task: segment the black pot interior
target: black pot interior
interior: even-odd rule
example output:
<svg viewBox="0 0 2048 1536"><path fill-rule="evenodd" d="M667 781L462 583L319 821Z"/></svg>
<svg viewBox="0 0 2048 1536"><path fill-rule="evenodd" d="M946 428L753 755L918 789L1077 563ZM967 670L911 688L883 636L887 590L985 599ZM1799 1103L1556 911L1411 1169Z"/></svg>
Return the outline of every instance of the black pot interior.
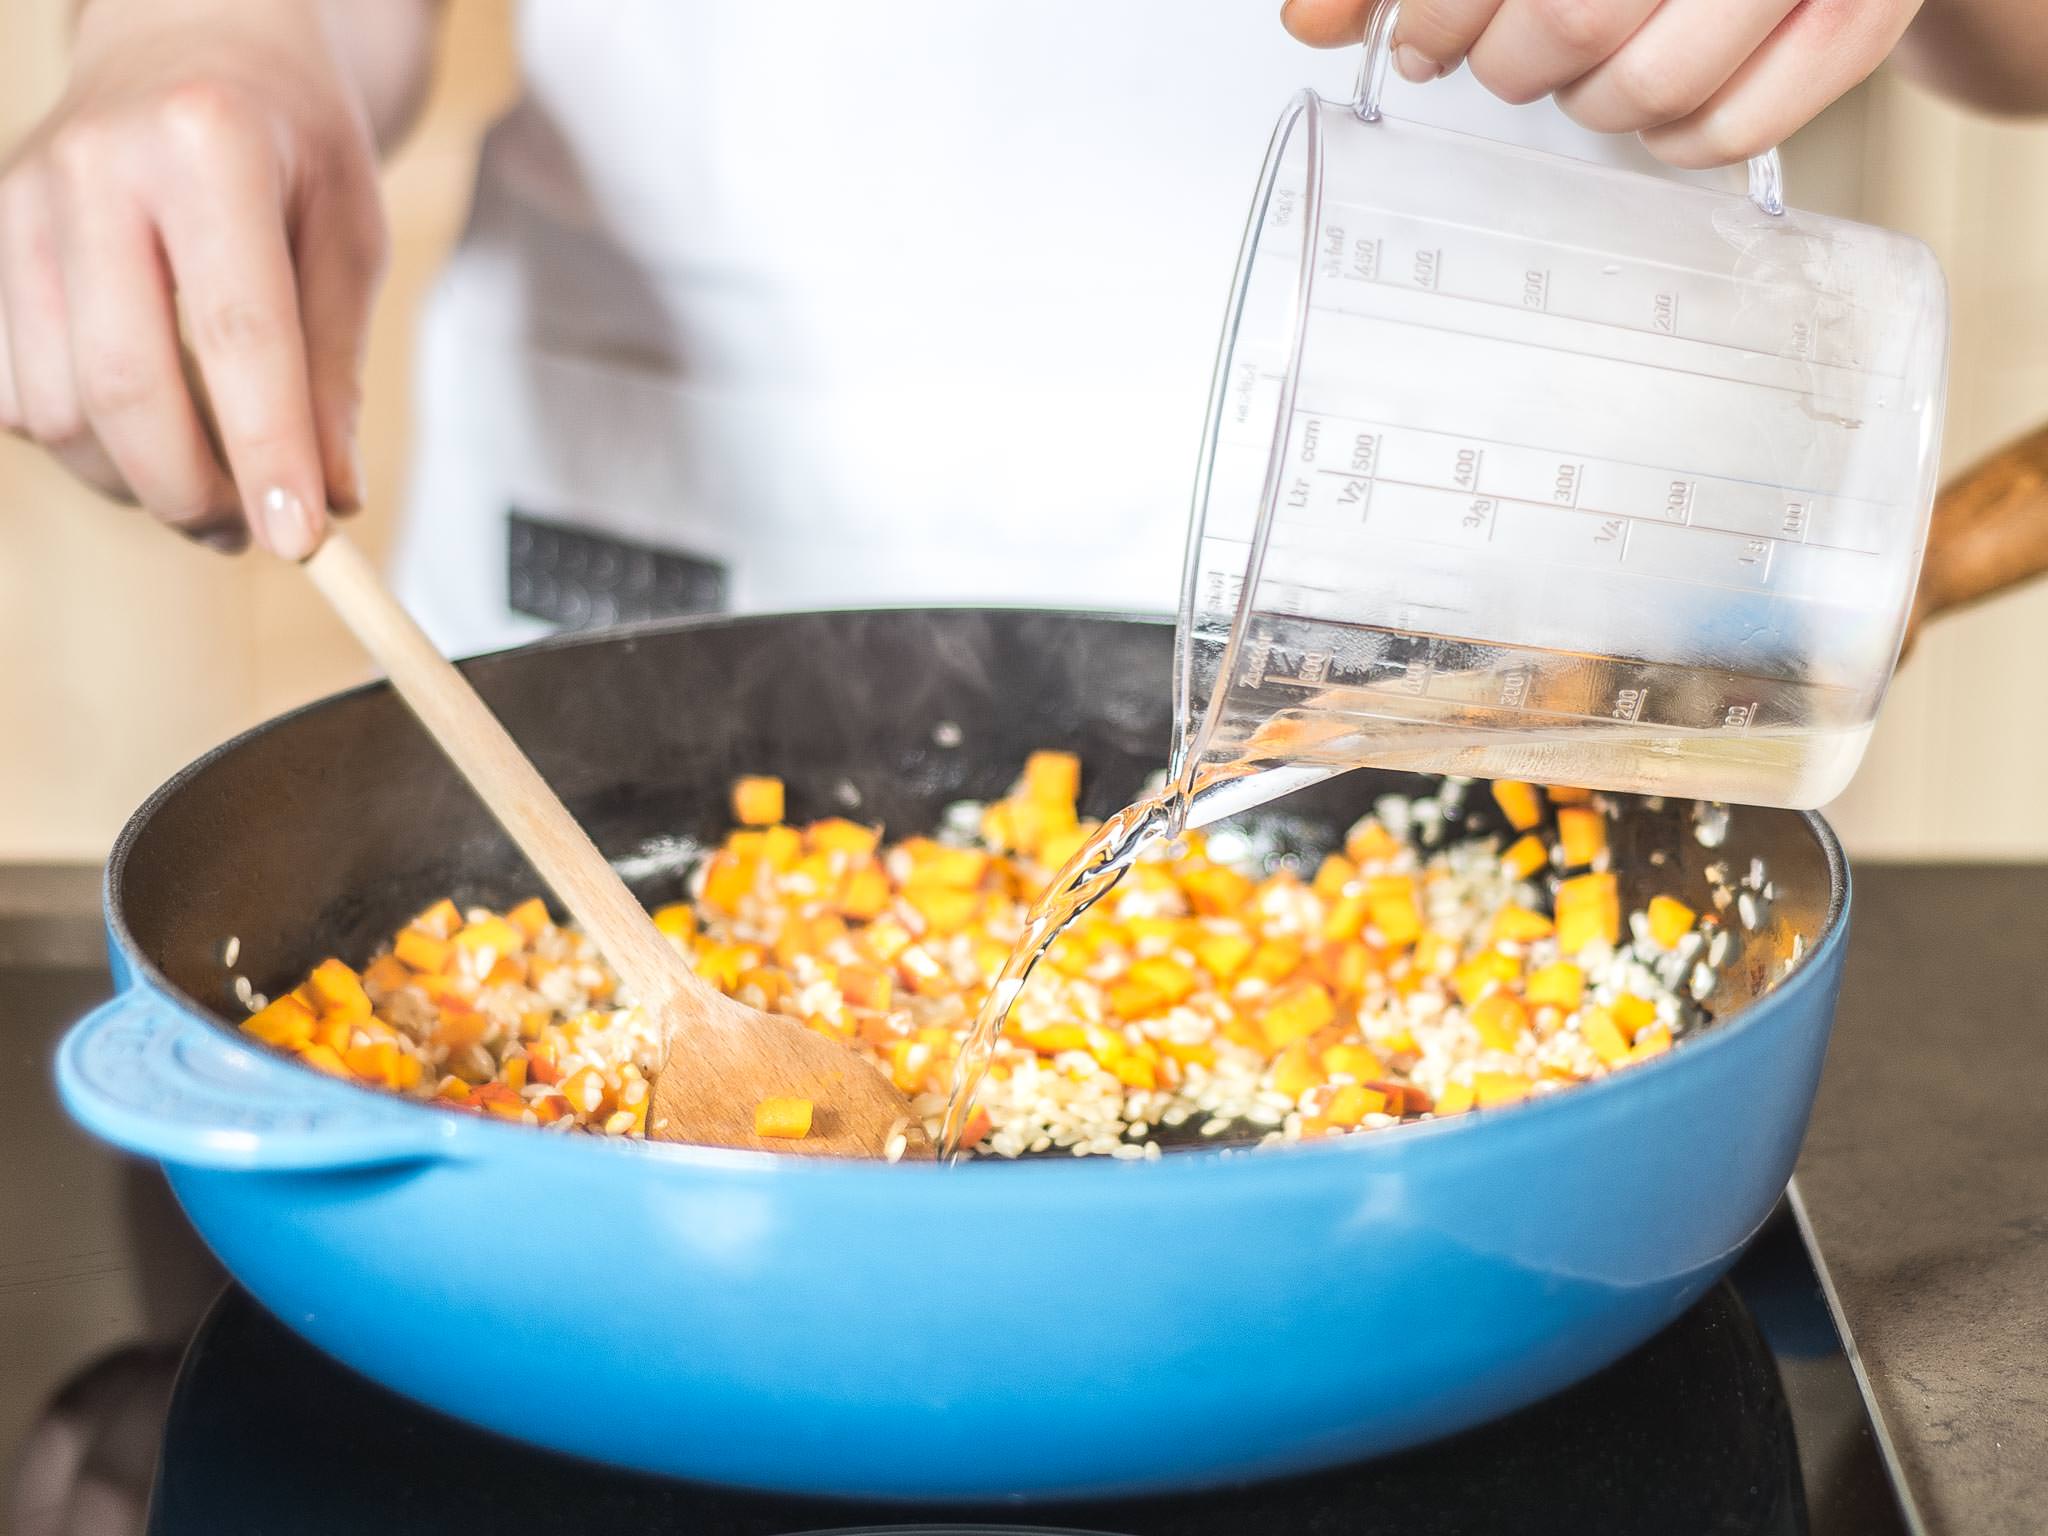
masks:
<svg viewBox="0 0 2048 1536"><path fill-rule="evenodd" d="M729 781L741 773L775 773L787 782L793 821L837 813L884 824L893 836L929 830L949 802L1000 795L1034 748L1077 750L1085 764L1084 812L1098 817L1121 807L1164 762L1171 732L1171 625L1147 620L1023 610L886 610L689 622L533 646L465 663L468 677L645 901L675 899L694 849L724 835ZM536 877L393 693L377 684L284 716L218 749L167 784L129 823L109 865L109 904L117 929L162 982L223 1021L241 1017L222 945L239 937L238 969L263 993L287 988L329 953L359 962L411 914L442 895L500 906L542 889ZM1693 834L1690 802L1632 803L1612 837L1627 903L1667 890L1700 907L1708 901L1707 866L1720 859L1739 879L1753 857L1764 859L1779 896L1761 929L1738 949L1709 1005L1724 1015L1783 972L1797 935L1810 949L1832 919L1844 885L1837 848L1812 817L1737 807L1724 846L1708 851ZM1263 814L1305 855L1330 847L1379 794L1430 790L1433 780L1365 770L1304 791ZM1466 802L1479 827L1499 827L1490 797L1476 788Z"/></svg>

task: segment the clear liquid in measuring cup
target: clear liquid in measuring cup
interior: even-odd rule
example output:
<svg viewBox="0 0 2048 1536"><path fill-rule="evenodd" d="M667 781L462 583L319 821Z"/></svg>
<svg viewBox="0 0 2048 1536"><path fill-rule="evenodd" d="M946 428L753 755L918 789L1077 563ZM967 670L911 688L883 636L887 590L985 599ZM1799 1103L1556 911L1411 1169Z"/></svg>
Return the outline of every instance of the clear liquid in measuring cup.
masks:
<svg viewBox="0 0 2048 1536"><path fill-rule="evenodd" d="M1705 778L1722 798L1761 804L1810 804L1827 796L1859 758L1872 726L1866 693L1800 679L1759 677L1701 660L1683 665L1473 641L1324 621L1261 616L1252 627L1210 728L1204 760L1234 765L1240 775L1260 765L1336 771L1365 764L1409 771L1607 787L1642 794L1692 794Z"/></svg>

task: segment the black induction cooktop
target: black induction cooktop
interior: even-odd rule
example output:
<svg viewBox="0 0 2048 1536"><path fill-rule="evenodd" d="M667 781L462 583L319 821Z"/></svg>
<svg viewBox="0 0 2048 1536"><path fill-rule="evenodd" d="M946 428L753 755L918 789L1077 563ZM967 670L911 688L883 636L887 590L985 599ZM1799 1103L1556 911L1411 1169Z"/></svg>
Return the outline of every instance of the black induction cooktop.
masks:
<svg viewBox="0 0 2048 1536"><path fill-rule="evenodd" d="M1767 1533L1884 1536L1911 1531L1819 1282L1795 1223L1783 1208L1729 1277L1667 1331L1589 1381L1503 1421L1396 1457L1281 1483L1138 1501L972 1508L894 1507L778 1498L641 1477L533 1450L448 1420L385 1391L303 1344L239 1289L225 1291L189 1346L165 1423L148 1529L157 1536L236 1536L240 1533L410 1533L620 1531L726 1536L857 1530L1102 1532L1125 1536L1199 1536L1261 1532L1346 1536L1356 1533Z"/></svg>

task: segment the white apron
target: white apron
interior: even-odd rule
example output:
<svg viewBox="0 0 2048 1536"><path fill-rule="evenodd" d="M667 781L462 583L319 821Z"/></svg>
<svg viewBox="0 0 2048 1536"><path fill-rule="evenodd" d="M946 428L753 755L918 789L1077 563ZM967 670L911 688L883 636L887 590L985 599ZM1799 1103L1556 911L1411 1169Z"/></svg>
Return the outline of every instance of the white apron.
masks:
<svg viewBox="0 0 2048 1536"><path fill-rule="evenodd" d="M519 24L526 96L487 137L470 225L421 320L415 466L394 575L402 595L444 648L470 653L552 630L688 610L975 601L1171 609L1215 343L1246 210L1273 121L1298 86L1348 96L1358 50L1318 53L1287 38L1271 5L1227 0L1043 0L1003 6L948 0L526 0ZM1591 158L1651 165L1634 141L1585 135L1550 106L1506 108L1462 75L1421 90L1390 82L1390 111Z"/></svg>

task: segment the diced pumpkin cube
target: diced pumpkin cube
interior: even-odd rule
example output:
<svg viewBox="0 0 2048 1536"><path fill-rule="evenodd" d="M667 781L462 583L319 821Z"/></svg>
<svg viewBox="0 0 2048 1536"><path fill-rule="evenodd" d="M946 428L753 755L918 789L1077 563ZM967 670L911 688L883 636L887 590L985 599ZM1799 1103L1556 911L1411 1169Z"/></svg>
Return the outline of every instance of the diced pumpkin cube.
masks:
<svg viewBox="0 0 2048 1536"><path fill-rule="evenodd" d="M446 940L452 937L462 924L461 914L450 899L443 898L415 917L411 926L430 937Z"/></svg>
<svg viewBox="0 0 2048 1536"><path fill-rule="evenodd" d="M1606 819L1598 810L1586 807L1565 807L1558 811L1559 842L1567 869L1589 866L1608 848Z"/></svg>
<svg viewBox="0 0 2048 1536"><path fill-rule="evenodd" d="M943 935L958 933L970 923L981 909L982 899L978 892L948 885L918 883L905 887L904 896L908 904L921 915L932 932Z"/></svg>
<svg viewBox="0 0 2048 1536"><path fill-rule="evenodd" d="M1223 866L1208 866L1191 872L1182 880L1182 888L1193 911L1202 916L1230 916L1241 912L1253 894L1254 883L1240 872Z"/></svg>
<svg viewBox="0 0 2048 1536"><path fill-rule="evenodd" d="M1347 1084L1338 1087L1323 1110L1323 1118L1331 1124L1348 1128L1358 1126L1368 1114L1386 1112L1387 1102L1383 1094L1358 1084Z"/></svg>
<svg viewBox="0 0 2048 1536"><path fill-rule="evenodd" d="M1488 1047L1495 1050L1511 1052L1516 1049L1529 1021L1527 1009L1521 1001L1504 993L1493 993L1470 1006L1468 1017Z"/></svg>
<svg viewBox="0 0 2048 1536"><path fill-rule="evenodd" d="M886 918L870 923L861 935L861 942L873 959L885 964L893 963L897 958L914 940L914 936L900 922Z"/></svg>
<svg viewBox="0 0 2048 1536"><path fill-rule="evenodd" d="M1127 1054L1117 1057L1108 1067L1123 1086L1151 1092L1157 1087L1157 1070L1155 1064L1138 1055Z"/></svg>
<svg viewBox="0 0 2048 1536"><path fill-rule="evenodd" d="M1611 1067L1628 1058L1629 1046L1609 1009L1595 1005L1582 1011L1578 1028L1581 1036L1603 1064Z"/></svg>
<svg viewBox="0 0 2048 1536"><path fill-rule="evenodd" d="M1130 980L1139 981L1152 988L1163 1000L1163 1005L1170 1007L1183 1001L1196 990L1197 978L1187 967L1168 957L1161 956L1139 959L1132 964L1127 974Z"/></svg>
<svg viewBox="0 0 2048 1536"><path fill-rule="evenodd" d="M353 1075L339 1053L332 1046L317 1042L301 1047L297 1052L299 1059L318 1070L330 1075L346 1079Z"/></svg>
<svg viewBox="0 0 2048 1536"><path fill-rule="evenodd" d="M887 1010L891 1005L893 994L893 977L886 971L878 968L861 966L846 966L839 972L838 983L842 995L849 1005L876 1010Z"/></svg>
<svg viewBox="0 0 2048 1536"><path fill-rule="evenodd" d="M1241 931L1207 931L1190 946L1198 961L1217 979L1227 981L1246 965L1257 948L1257 941Z"/></svg>
<svg viewBox="0 0 2048 1536"><path fill-rule="evenodd" d="M912 884L932 884L967 889L978 887L990 867L990 856L985 850L977 848L958 848L932 844L915 860Z"/></svg>
<svg viewBox="0 0 2048 1536"><path fill-rule="evenodd" d="M1631 1062L1645 1060L1669 1050L1674 1042L1669 1026L1659 1023L1640 1032L1636 1037L1629 1054Z"/></svg>
<svg viewBox="0 0 2048 1536"><path fill-rule="evenodd" d="M1200 1041L1180 1041L1161 1037L1154 1043L1165 1059L1185 1065L1197 1064L1207 1068L1216 1065L1217 1055L1213 1045Z"/></svg>
<svg viewBox="0 0 2048 1536"><path fill-rule="evenodd" d="M1659 946L1668 949L1675 947L1692 928L1697 918L1695 911L1683 902L1666 895L1652 897L1648 907L1647 918L1652 937Z"/></svg>
<svg viewBox="0 0 2048 1536"><path fill-rule="evenodd" d="M1418 940L1412 954L1412 964L1416 972L1425 976L1447 975L1457 963L1458 944L1447 935L1433 930L1424 932Z"/></svg>
<svg viewBox="0 0 2048 1536"><path fill-rule="evenodd" d="M1106 990L1106 1000L1109 1008L1117 1017L1128 1020L1140 1019L1164 1007L1166 1002L1157 990L1145 982L1127 975L1110 983Z"/></svg>
<svg viewBox="0 0 2048 1536"><path fill-rule="evenodd" d="M1402 845L1378 819L1368 817L1353 825L1347 834L1344 849L1345 854L1354 864L1362 866L1370 863L1383 862L1394 857L1401 851Z"/></svg>
<svg viewBox="0 0 2048 1536"><path fill-rule="evenodd" d="M1342 942L1357 939L1364 929L1365 923L1372 914L1372 899L1365 891L1356 891L1335 899L1325 918L1322 929L1323 936L1327 941Z"/></svg>
<svg viewBox="0 0 2048 1536"><path fill-rule="evenodd" d="M1410 875L1372 877L1366 885L1372 924L1388 946L1399 948L1413 943L1422 933L1421 913L1415 880Z"/></svg>
<svg viewBox="0 0 2048 1536"><path fill-rule="evenodd" d="M350 1071L361 1080L377 1084L394 1085L397 1074L397 1063L401 1056L395 1044L387 1040L376 1040L366 1044L352 1047L344 1053L343 1058Z"/></svg>
<svg viewBox="0 0 2048 1536"><path fill-rule="evenodd" d="M1655 1022L1657 1014L1655 1002L1634 994L1623 994L1615 999L1611 1006L1614 1019L1625 1038L1633 1041L1640 1031Z"/></svg>
<svg viewBox="0 0 2048 1536"><path fill-rule="evenodd" d="M1469 1008L1488 994L1517 979L1521 970L1521 961L1497 951L1484 952L1458 965L1451 973L1452 986L1462 1003Z"/></svg>
<svg viewBox="0 0 2048 1536"><path fill-rule="evenodd" d="M800 1140L809 1134L813 1117L813 1102L807 1098L769 1097L757 1102L754 1115L755 1134L765 1138Z"/></svg>
<svg viewBox="0 0 2048 1536"><path fill-rule="evenodd" d="M1435 1102L1432 1111L1436 1116L1445 1117L1463 1113L1471 1109L1475 1102L1475 1092L1472 1084L1454 1081L1448 1084Z"/></svg>
<svg viewBox="0 0 2048 1536"><path fill-rule="evenodd" d="M376 958L363 971L363 981L366 988L382 993L388 993L408 985L413 977L410 971L394 954L387 953Z"/></svg>
<svg viewBox="0 0 2048 1536"><path fill-rule="evenodd" d="M1543 914L1515 904L1507 904L1497 912L1491 930L1491 937L1494 942L1527 943L1550 936L1555 931L1553 922Z"/></svg>
<svg viewBox="0 0 2048 1536"><path fill-rule="evenodd" d="M795 829L784 824L766 827L760 834L760 861L778 874L786 874L796 868L803 856L802 835Z"/></svg>
<svg viewBox="0 0 2048 1536"><path fill-rule="evenodd" d="M308 978L307 984L318 1004L321 1017L368 1018L372 1012L371 1002L356 972L339 959L329 958L319 963Z"/></svg>
<svg viewBox="0 0 2048 1536"><path fill-rule="evenodd" d="M418 927L410 927L397 934L393 952L399 960L416 972L427 973L440 973L446 970L453 953L453 946L444 939L437 938Z"/></svg>
<svg viewBox="0 0 2048 1536"><path fill-rule="evenodd" d="M574 1110L583 1115L595 1114L605 1102L606 1088L602 1075L593 1067L584 1067L571 1075L559 1085L559 1090Z"/></svg>
<svg viewBox="0 0 2048 1536"><path fill-rule="evenodd" d="M1385 1076L1387 1068L1377 1053L1367 1046L1354 1043L1342 1043L1330 1047L1322 1054L1322 1068L1331 1075L1346 1075L1362 1083Z"/></svg>
<svg viewBox="0 0 2048 1536"><path fill-rule="evenodd" d="M1082 822L1055 832L1048 832L1038 845L1038 861L1047 868L1056 871L1063 869L1082 849L1097 830L1097 823Z"/></svg>
<svg viewBox="0 0 2048 1536"><path fill-rule="evenodd" d="M464 1004L446 1004L440 1009L430 1030L430 1036L434 1044L451 1052L462 1050L480 1043L489 1031L489 1020L484 1014Z"/></svg>
<svg viewBox="0 0 2048 1536"><path fill-rule="evenodd" d="M1347 856L1333 852L1323 859L1312 882L1312 890L1326 902L1335 902L1344 892L1345 887L1358 876L1357 866Z"/></svg>
<svg viewBox="0 0 2048 1536"><path fill-rule="evenodd" d="M782 822L785 814L785 791L783 782L778 778L767 776L743 776L734 782L731 794L733 818L743 826L764 827Z"/></svg>
<svg viewBox="0 0 2048 1536"><path fill-rule="evenodd" d="M737 987L742 976L759 964L761 953L755 946L714 943L701 947L695 957L694 968L699 976L711 985L729 993Z"/></svg>
<svg viewBox="0 0 2048 1536"><path fill-rule="evenodd" d="M1514 1103L1527 1097L1534 1085L1531 1079L1521 1073L1503 1072L1474 1072L1472 1085L1476 1103L1482 1108Z"/></svg>
<svg viewBox="0 0 2048 1536"><path fill-rule="evenodd" d="M1281 1051L1274 1064L1272 1078L1273 1090L1298 1101L1302 1095L1326 1081L1305 1040L1294 1042Z"/></svg>
<svg viewBox="0 0 2048 1536"><path fill-rule="evenodd" d="M1492 784L1492 794L1511 827L1520 833L1536 828L1542 817L1541 803L1535 786L1526 782L1500 779Z"/></svg>
<svg viewBox="0 0 2048 1536"><path fill-rule="evenodd" d="M921 996L938 996L951 989L953 984L949 972L922 946L914 944L905 948L897 957L898 970L913 992Z"/></svg>
<svg viewBox="0 0 2048 1536"><path fill-rule="evenodd" d="M1022 784L1023 798L1038 803L1074 803L1080 793L1081 761L1075 753L1058 751L1039 751L1030 754L1025 763Z"/></svg>
<svg viewBox="0 0 2048 1536"><path fill-rule="evenodd" d="M1260 942L1248 962L1247 971L1250 976L1270 983L1280 981L1296 972L1302 963L1305 951L1301 943L1291 939L1269 939Z"/></svg>
<svg viewBox="0 0 2048 1536"><path fill-rule="evenodd" d="M1554 806L1575 806L1582 805L1592 802L1594 792L1587 788L1568 786L1550 785L1545 787L1546 796Z"/></svg>
<svg viewBox="0 0 2048 1536"><path fill-rule="evenodd" d="M267 1044L284 1049L297 1050L312 1043L317 1023L315 1015L293 996L284 994L241 1023L242 1031Z"/></svg>
<svg viewBox="0 0 2048 1536"><path fill-rule="evenodd" d="M754 858L741 856L728 849L714 853L706 867L701 898L710 906L729 913L736 912L741 904L756 888L758 864Z"/></svg>
<svg viewBox="0 0 2048 1536"><path fill-rule="evenodd" d="M1524 988L1526 1000L1534 1006L1550 1006L1569 1011L1577 1008L1583 994L1585 975L1580 967L1570 961L1560 961L1539 968L1528 975Z"/></svg>
<svg viewBox="0 0 2048 1536"><path fill-rule="evenodd" d="M1616 944L1620 930L1620 905L1616 878L1612 871L1580 875L1560 883L1555 898L1557 938L1560 951L1568 955L1574 954L1595 943Z"/></svg>
<svg viewBox="0 0 2048 1536"><path fill-rule="evenodd" d="M530 943L541 935L552 922L545 903L539 897L531 897L507 911L506 919L520 931L525 940Z"/></svg>
<svg viewBox="0 0 2048 1536"><path fill-rule="evenodd" d="M505 919L493 916L466 925L456 936L457 945L474 953L479 953L487 949L498 955L517 952L524 947L524 936Z"/></svg>
<svg viewBox="0 0 2048 1536"><path fill-rule="evenodd" d="M849 918L863 922L878 917L889 905L891 894L888 877L879 866L870 864L849 871L842 886L837 903L840 913Z"/></svg>
<svg viewBox="0 0 2048 1536"><path fill-rule="evenodd" d="M1335 1004L1327 988L1317 982L1307 981L1297 983L1281 991L1259 1013L1260 1029L1269 1047L1276 1051L1329 1025L1335 1018Z"/></svg>
<svg viewBox="0 0 2048 1536"><path fill-rule="evenodd" d="M810 847L816 852L845 854L850 858L860 858L873 854L879 846L881 835L880 828L860 825L844 818L827 818L811 824L806 833Z"/></svg>
<svg viewBox="0 0 2048 1536"><path fill-rule="evenodd" d="M1525 880L1540 872L1549 862L1548 851L1540 838L1533 834L1525 834L1512 843L1502 856L1503 869L1510 879Z"/></svg>
<svg viewBox="0 0 2048 1536"><path fill-rule="evenodd" d="M658 930L671 937L688 938L693 937L697 930L697 918L693 907L688 902L677 902L664 905L654 911L653 920Z"/></svg>
<svg viewBox="0 0 2048 1536"><path fill-rule="evenodd" d="M1313 962L1315 974L1341 996L1352 996L1361 993L1372 969L1373 951L1363 944L1356 942L1327 942L1319 948Z"/></svg>

